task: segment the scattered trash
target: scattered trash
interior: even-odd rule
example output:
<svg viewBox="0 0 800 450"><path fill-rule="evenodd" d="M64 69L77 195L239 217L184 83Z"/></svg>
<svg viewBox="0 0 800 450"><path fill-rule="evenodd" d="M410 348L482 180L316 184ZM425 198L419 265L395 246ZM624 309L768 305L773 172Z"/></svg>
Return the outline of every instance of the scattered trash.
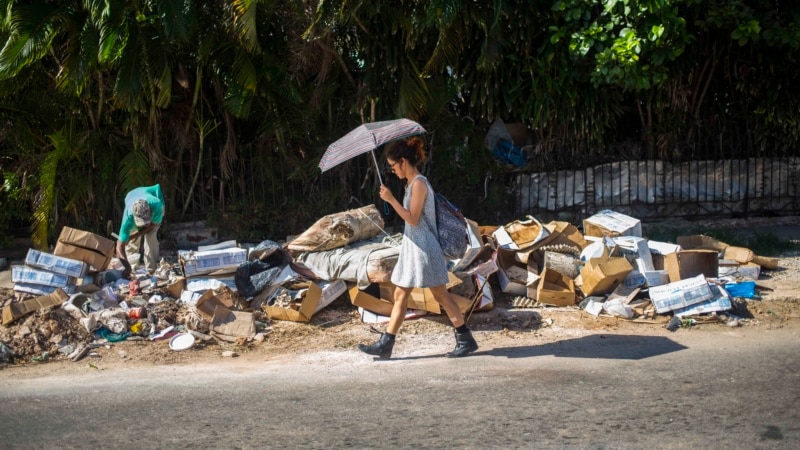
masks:
<svg viewBox="0 0 800 450"><path fill-rule="evenodd" d="M30 249L23 265L12 265L15 298L0 299L4 321L0 331L0 362L27 361L43 362L64 358L79 362L102 345L128 341L167 341L174 352L216 340L239 345L268 341L273 335L272 321L283 320L306 323L325 330L340 322L328 319L314 322L311 318L339 298L355 307L350 317L381 324L391 312L394 286L390 282L402 235L392 236L384 230L380 212L372 205L324 217L285 244L269 241L254 245L227 241L179 251L175 264L162 259L154 275L141 270L124 279L120 262L114 258L114 242L89 232L63 227L53 254ZM670 331L710 322L737 328L748 320L728 314L737 299L758 299L760 289L771 289L767 281L758 281L762 269L773 270L778 262L702 235L681 237L678 244L650 241L641 237L640 220L606 209L582 221L585 234L569 222L542 222L531 216L499 226L472 226L474 232L464 259L449 262L451 281L446 286L464 314L493 308L493 288L510 295L513 308L562 308L558 311L585 311L593 316L645 323L665 323ZM443 313L427 289L413 290L406 318ZM552 317L538 321L541 327L554 325ZM129 357L127 351L119 350L120 359Z"/></svg>

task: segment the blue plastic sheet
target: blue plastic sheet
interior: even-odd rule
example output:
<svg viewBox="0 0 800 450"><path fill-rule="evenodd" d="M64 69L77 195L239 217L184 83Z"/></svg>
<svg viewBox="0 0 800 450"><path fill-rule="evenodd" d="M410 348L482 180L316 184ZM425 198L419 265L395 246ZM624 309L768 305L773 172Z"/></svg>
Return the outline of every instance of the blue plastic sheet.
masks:
<svg viewBox="0 0 800 450"><path fill-rule="evenodd" d="M756 296L755 287L755 281L746 281L742 282L727 283L722 286L727 291L729 295L733 297L752 298Z"/></svg>

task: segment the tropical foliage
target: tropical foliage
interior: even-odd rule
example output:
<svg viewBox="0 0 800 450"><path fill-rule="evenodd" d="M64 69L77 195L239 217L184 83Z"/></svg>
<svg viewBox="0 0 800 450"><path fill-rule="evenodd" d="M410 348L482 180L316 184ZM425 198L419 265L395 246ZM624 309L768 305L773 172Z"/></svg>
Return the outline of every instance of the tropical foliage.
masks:
<svg viewBox="0 0 800 450"><path fill-rule="evenodd" d="M106 233L106 222L119 223L124 192L137 185L161 183L168 201L169 222L207 219L242 239L278 239L301 230L324 213L379 201L368 159L362 157L320 175L317 164L327 145L362 122L409 116L429 129L430 177L471 217L495 222L514 208L508 187L511 171L497 162L482 143L489 125L497 119L525 125L529 166L517 170L552 170L623 158L677 160L795 154L800 138L800 76L795 68L800 54L800 5L772 0L500 0L485 3L465 0L341 0L284 2L276 0L0 0L0 163L4 179L0 194L0 230L27 226L39 247L45 247L61 225L67 224Z"/></svg>

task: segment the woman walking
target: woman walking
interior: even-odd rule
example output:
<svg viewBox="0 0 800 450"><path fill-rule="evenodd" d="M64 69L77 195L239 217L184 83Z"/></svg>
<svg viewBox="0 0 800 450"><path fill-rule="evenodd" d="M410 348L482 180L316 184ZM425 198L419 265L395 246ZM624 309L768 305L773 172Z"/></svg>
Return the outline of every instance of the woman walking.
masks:
<svg viewBox="0 0 800 450"><path fill-rule="evenodd" d="M477 350L478 346L466 324L462 313L445 286L448 280L447 263L437 239L434 192L426 177L420 174L419 168L426 160L424 141L419 137L414 137L393 143L387 148L386 157L393 173L406 181L405 192L402 205L385 185L380 186L380 197L392 206L396 212L405 222L403 237L398 260L392 274L391 281L397 286L394 292L392 313L386 329L378 341L370 345L359 344L359 349L366 353L385 359L390 358L397 334L404 320L411 291L415 288L429 288L435 299L444 309L455 330L456 345L453 351L447 353L446 357L461 357Z"/></svg>

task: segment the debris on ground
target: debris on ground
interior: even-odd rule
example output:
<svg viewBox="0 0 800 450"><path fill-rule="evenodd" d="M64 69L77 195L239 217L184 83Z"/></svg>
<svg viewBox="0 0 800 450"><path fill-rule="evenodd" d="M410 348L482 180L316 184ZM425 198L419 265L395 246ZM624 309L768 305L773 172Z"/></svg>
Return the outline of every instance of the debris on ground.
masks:
<svg viewBox="0 0 800 450"><path fill-rule="evenodd" d="M227 241L185 250L163 259L153 273L139 267L127 279L114 253L114 242L89 232L64 226L52 254L30 248L24 260L10 265L14 290L0 289L3 322L0 328L0 363L42 363L55 360L82 361L122 343L137 343L141 346L165 344L171 353L212 347L227 358L293 334L315 334L344 324L387 323L392 305L391 275L403 235L388 233L374 204L359 209L326 216L285 244L267 240L255 245ZM608 209L584 220L579 226L561 221L542 223L530 216L499 226L482 226L466 219L463 257L450 262L450 280L447 287L474 328L503 331L553 327L553 314L579 313L577 320L598 320L655 324L673 332L709 322L736 328L752 322L751 308L758 313L769 313L768 309L753 305L774 287L769 275L781 272L780 260L761 256L703 235L680 236L677 243L651 241L643 236L639 220ZM414 289L409 305L409 319L428 317L447 325L447 321L428 289ZM129 358L130 350L117 350L118 358Z"/></svg>

